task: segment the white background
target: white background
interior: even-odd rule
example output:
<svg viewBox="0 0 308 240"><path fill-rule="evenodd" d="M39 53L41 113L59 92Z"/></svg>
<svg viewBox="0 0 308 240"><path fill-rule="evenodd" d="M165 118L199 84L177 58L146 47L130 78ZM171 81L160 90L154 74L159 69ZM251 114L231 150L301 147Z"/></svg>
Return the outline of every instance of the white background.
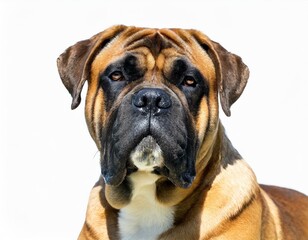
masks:
<svg viewBox="0 0 308 240"><path fill-rule="evenodd" d="M242 96L232 108L232 115L229 119L221 113L221 118L234 145L254 170L260 182L293 188L308 194L307 175L308 159L307 155L308 119L308 85L307 81L308 57L308 1L192 1L169 1L165 0L139 1L23 1L1 0L0 8L0 160L0 240L15 240L76 239L83 223L89 192L99 175L99 155L93 142L88 133L83 115L84 101L76 111L70 111L71 98L62 84L57 72L56 59L66 48L80 40L85 39L114 24L120 24L153 27L174 27L199 29L230 51L241 56L250 69L251 75L247 87Z"/></svg>

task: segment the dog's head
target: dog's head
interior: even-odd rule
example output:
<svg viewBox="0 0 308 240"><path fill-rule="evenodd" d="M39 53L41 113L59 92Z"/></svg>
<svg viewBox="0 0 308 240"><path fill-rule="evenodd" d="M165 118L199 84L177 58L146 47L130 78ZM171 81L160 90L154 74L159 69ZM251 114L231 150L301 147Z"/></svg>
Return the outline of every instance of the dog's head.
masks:
<svg viewBox="0 0 308 240"><path fill-rule="evenodd" d="M226 115L230 116L230 107L240 96L247 82L249 71L238 56L228 52L217 43L212 41L206 36L195 30L169 29L153 29L119 26L114 26L88 39L77 43L66 50L58 59L58 66L61 79L73 98L72 109L76 108L81 100L80 96L84 83L88 80L88 90L85 109L88 128L101 153L101 161L102 173L106 183L110 185L119 185L130 174L139 169L152 172L168 179L176 186L186 188L190 186L196 174L196 161L200 161L198 155L200 148L217 130L218 120L218 94L223 109Z"/></svg>

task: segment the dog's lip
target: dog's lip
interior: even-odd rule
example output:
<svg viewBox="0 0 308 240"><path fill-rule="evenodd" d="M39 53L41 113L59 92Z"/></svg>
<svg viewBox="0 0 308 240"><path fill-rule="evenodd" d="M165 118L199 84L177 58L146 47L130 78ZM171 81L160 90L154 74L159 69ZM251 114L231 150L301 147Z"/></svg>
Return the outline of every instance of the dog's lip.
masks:
<svg viewBox="0 0 308 240"><path fill-rule="evenodd" d="M196 176L187 172L177 175L172 173L168 167L164 165L160 167L155 167L153 173L164 176L176 186L182 188L186 189L190 187L195 179Z"/></svg>
<svg viewBox="0 0 308 240"><path fill-rule="evenodd" d="M116 173L114 172L106 172L102 171L102 176L106 184L111 185L117 186L121 184L122 183L124 179L127 174L127 169L124 169L124 171L120 171Z"/></svg>

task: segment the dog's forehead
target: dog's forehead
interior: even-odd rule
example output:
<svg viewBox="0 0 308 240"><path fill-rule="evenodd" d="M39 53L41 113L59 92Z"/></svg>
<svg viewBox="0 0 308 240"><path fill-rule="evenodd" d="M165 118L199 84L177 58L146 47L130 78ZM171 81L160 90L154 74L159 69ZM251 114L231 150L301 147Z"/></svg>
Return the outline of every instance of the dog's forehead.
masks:
<svg viewBox="0 0 308 240"><path fill-rule="evenodd" d="M170 30L158 29L144 29L140 31L129 36L126 40L124 46L127 51L141 47L145 47L149 49L154 57L157 57L163 49L168 49L172 48L178 50L179 52L185 48L183 45L186 45L185 42L181 41L179 35L173 34L170 37ZM126 37L126 34L122 34Z"/></svg>
<svg viewBox="0 0 308 240"><path fill-rule="evenodd" d="M166 57L170 58L175 56L184 55L184 51L181 50L182 48L176 45L169 37L164 34L162 30L158 29L144 29L128 28L128 29L115 38L110 44L109 48L110 47L115 51L113 56L119 56L118 59L124 58L126 54L131 54L135 55L139 59L138 63L143 65L145 64L148 66L144 66L149 70L155 67L161 68L165 61Z"/></svg>
<svg viewBox="0 0 308 240"><path fill-rule="evenodd" d="M147 71L155 69L165 72L169 72L178 61L175 60L181 59L196 66L200 65L200 59L204 59L200 70L208 79L211 78L209 68L213 71L213 65L211 60L207 54L198 43L189 30L177 29L165 29L143 28L128 27L128 28L117 36L108 44L106 48L102 50L96 59L97 64L93 64L101 70L107 67L106 62L110 63L124 60L129 55L134 55L139 60L135 63Z"/></svg>

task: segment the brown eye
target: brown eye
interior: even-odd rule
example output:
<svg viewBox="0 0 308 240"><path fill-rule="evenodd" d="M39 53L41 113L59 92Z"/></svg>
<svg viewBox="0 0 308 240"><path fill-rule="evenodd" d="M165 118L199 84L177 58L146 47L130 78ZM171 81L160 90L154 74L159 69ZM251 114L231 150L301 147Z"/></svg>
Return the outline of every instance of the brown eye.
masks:
<svg viewBox="0 0 308 240"><path fill-rule="evenodd" d="M184 82L183 80L182 85L189 87L196 87L196 83L197 84L194 78L190 76L187 76L184 78Z"/></svg>
<svg viewBox="0 0 308 240"><path fill-rule="evenodd" d="M110 79L113 81L121 81L125 78L124 77L122 73L123 72L118 71L113 72L110 76Z"/></svg>

